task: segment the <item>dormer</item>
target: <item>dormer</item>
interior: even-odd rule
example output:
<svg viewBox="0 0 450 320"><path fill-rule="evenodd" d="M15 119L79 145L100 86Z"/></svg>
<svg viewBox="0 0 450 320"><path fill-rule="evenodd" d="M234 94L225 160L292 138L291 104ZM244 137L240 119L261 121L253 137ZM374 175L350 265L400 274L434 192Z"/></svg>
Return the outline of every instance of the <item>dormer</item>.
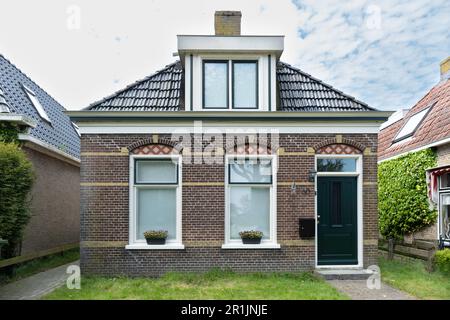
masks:
<svg viewBox="0 0 450 320"><path fill-rule="evenodd" d="M185 111L276 111L276 67L284 47L284 36L241 36L241 11L216 11L215 16L215 35L178 35L178 51L185 73L185 95Z"/></svg>

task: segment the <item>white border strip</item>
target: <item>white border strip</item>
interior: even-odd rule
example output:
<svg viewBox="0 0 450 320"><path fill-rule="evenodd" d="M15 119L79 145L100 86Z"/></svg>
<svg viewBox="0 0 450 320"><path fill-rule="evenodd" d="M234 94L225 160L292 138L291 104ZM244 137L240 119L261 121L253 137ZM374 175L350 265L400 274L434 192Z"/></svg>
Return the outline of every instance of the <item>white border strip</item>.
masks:
<svg viewBox="0 0 450 320"><path fill-rule="evenodd" d="M21 141L25 141L44 149L48 150L50 152L48 153L53 153L55 158L62 158L66 160L69 160L69 162L73 162L77 164L79 166L81 162L78 158L72 156L60 150L55 147L48 144L28 134L18 134L18 139ZM40 151L38 148L36 151Z"/></svg>

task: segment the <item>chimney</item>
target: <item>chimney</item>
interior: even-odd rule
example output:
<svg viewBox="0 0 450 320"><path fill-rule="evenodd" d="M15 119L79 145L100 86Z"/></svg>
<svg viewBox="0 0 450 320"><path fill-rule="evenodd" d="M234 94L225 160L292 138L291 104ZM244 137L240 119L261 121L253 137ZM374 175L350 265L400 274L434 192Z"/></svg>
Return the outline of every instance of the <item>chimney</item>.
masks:
<svg viewBox="0 0 450 320"><path fill-rule="evenodd" d="M215 14L214 24L215 26L215 36L240 36L241 32L241 17L242 15L240 11L216 11Z"/></svg>
<svg viewBox="0 0 450 320"><path fill-rule="evenodd" d="M450 56L449 56L440 63L440 69L441 81L445 80L450 79Z"/></svg>

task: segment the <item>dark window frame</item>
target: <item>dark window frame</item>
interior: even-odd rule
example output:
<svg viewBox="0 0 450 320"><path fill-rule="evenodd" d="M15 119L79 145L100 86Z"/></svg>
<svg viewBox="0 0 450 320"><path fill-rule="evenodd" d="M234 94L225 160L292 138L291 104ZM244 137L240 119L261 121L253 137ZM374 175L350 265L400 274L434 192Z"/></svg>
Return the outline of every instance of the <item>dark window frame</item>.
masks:
<svg viewBox="0 0 450 320"><path fill-rule="evenodd" d="M138 167L137 163L140 162L152 162L164 160L168 160L172 162L174 161L170 158L152 158L154 159L148 158L135 158L134 161L134 185L142 186L143 185L171 186L174 186L179 185L179 164L177 163L175 164L176 170L176 181L174 182L138 182L137 175L137 167Z"/></svg>
<svg viewBox="0 0 450 320"><path fill-rule="evenodd" d="M231 60L231 76L232 88L231 92L232 98L232 102L231 109L238 110L252 110L259 109L259 67L258 60ZM251 63L255 64L256 69L255 78L255 107L235 107L235 87L234 74L235 64L244 64L247 63Z"/></svg>
<svg viewBox="0 0 450 320"><path fill-rule="evenodd" d="M216 109L225 110L229 109L229 73L230 65L229 67L230 62L229 61L231 60L223 60L209 59L206 59L202 60L202 109L207 109L214 110ZM207 64L208 63L226 63L227 68L226 71L226 95L227 99L226 106L224 107L209 107L205 105L205 64Z"/></svg>

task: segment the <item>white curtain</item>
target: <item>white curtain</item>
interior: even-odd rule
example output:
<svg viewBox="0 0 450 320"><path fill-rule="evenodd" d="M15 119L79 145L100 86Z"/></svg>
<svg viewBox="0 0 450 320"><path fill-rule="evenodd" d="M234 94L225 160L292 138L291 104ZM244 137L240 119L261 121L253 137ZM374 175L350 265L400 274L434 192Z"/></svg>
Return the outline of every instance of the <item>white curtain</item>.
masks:
<svg viewBox="0 0 450 320"><path fill-rule="evenodd" d="M176 239L176 188L137 188L137 218L136 239L144 239L143 232L150 230L164 230L168 231L168 239Z"/></svg>
<svg viewBox="0 0 450 320"><path fill-rule="evenodd" d="M233 186L230 190L230 235L231 239L240 239L239 232L244 231L253 230L262 231L265 239L270 238L270 187Z"/></svg>

